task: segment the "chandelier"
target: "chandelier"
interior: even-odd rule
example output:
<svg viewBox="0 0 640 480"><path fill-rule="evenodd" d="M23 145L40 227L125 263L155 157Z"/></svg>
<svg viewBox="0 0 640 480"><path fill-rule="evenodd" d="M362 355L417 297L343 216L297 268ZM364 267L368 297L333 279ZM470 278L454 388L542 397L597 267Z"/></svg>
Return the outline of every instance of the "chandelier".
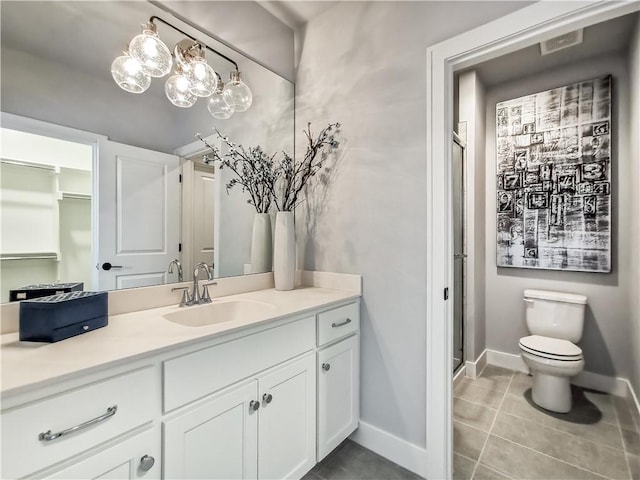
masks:
<svg viewBox="0 0 640 480"><path fill-rule="evenodd" d="M151 84L151 79L164 77L173 72L165 81L165 94L169 101L177 107L188 108L194 105L199 97L207 98L207 108L213 117L220 119L227 119L235 112L244 112L252 105L252 93L248 86L244 83L236 62L164 20L156 16L152 16L147 23L142 25L142 32L131 40L125 52L114 60L111 66L111 71L114 81L125 91L138 94L145 92ZM220 76L205 60L205 50L210 51L231 63L236 68L230 72L230 81L223 83ZM155 21L159 21L187 37L176 44L172 51L159 38Z"/></svg>

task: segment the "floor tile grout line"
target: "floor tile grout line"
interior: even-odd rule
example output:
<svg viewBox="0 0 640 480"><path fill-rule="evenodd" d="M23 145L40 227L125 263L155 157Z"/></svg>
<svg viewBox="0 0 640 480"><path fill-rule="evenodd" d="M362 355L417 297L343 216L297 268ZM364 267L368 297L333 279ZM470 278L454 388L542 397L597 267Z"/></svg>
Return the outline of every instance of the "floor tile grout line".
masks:
<svg viewBox="0 0 640 480"><path fill-rule="evenodd" d="M545 424L541 424L544 426L557 432L563 433L577 438L584 439L581 435L579 435ZM613 449L619 451L625 452L623 439L621 437L622 448L617 448L613 446L593 440L587 440L597 445ZM516 417L520 419L535 422L534 419L529 418L519 415L516 413L504 411L503 413ZM604 424L612 427L619 426L619 425L610 424L609 422ZM510 396L520 398L511 394Z"/></svg>
<svg viewBox="0 0 640 480"><path fill-rule="evenodd" d="M519 443L512 440L496 434L491 434L498 438L531 451L552 459L564 464L595 475L608 479L612 478L605 475L601 473L596 472L585 467L573 464L567 461L540 451L528 446Z"/></svg>
<svg viewBox="0 0 640 480"><path fill-rule="evenodd" d="M499 470L494 467L492 467L478 461L478 465L475 467L481 466L489 470L498 474L503 477L504 477L509 480L518 480L513 477Z"/></svg>
<svg viewBox="0 0 640 480"><path fill-rule="evenodd" d="M478 459L475 465L470 478L472 480L475 475L477 468L480 463L483 454L485 450L487 445L496 421L505 398L508 390L514 377L515 371L512 371L511 378L510 378L505 391L502 396L499 406L495 414L485 440L479 454Z"/></svg>
<svg viewBox="0 0 640 480"><path fill-rule="evenodd" d="M471 403L475 405L480 406L491 409L492 410L498 410L497 408L489 406L485 404L480 403L466 398L454 396L454 399L462 400L466 402Z"/></svg>
<svg viewBox="0 0 640 480"><path fill-rule="evenodd" d="M625 453L624 448L620 449L612 446L589 439L587 439L582 436L571 433L545 424L539 423L542 427L547 428L556 432L580 439L581 440L591 443L597 446L602 447L613 450L617 452ZM523 417L511 412L502 411L498 413L501 413L518 418L518 419L536 423L536 421L532 419ZM614 424L606 424L612 426Z"/></svg>
<svg viewBox="0 0 640 480"><path fill-rule="evenodd" d="M617 418L615 423L613 423L609 421L603 421L602 423L606 425L614 426L618 426L618 423ZM511 397L520 399L522 396L507 392L507 395ZM602 409L601 408L596 406L596 408L587 407L592 410L596 410L602 413Z"/></svg>
<svg viewBox="0 0 640 480"><path fill-rule="evenodd" d="M622 432L622 428L619 415L618 414L618 410L614 404L613 410L617 421L618 430L622 444L625 461L629 475L629 479L633 479L633 474L631 470L629 459L627 455L626 446L624 436Z"/></svg>

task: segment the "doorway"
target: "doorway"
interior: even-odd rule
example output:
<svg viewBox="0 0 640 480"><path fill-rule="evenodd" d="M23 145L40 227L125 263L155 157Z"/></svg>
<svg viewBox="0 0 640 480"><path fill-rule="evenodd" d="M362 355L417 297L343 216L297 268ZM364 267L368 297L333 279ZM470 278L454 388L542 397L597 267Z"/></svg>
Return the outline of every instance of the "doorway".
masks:
<svg viewBox="0 0 640 480"><path fill-rule="evenodd" d="M453 283L453 369L455 373L465 362L464 352L465 304L466 297L465 292L466 259L465 216L465 143L454 131L453 138L451 162L452 182L453 251L454 274Z"/></svg>

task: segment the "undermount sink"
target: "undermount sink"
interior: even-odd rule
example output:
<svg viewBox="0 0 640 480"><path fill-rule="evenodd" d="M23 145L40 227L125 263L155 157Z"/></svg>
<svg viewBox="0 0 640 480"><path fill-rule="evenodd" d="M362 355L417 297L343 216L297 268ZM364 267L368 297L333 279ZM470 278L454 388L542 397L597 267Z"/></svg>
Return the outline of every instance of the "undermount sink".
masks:
<svg viewBox="0 0 640 480"><path fill-rule="evenodd" d="M240 320L252 320L262 317L269 311L275 309L274 305L268 303L246 300L238 300L218 301L214 300L213 303L183 308L179 311L164 315L164 318L170 321L184 326L195 327L199 327Z"/></svg>

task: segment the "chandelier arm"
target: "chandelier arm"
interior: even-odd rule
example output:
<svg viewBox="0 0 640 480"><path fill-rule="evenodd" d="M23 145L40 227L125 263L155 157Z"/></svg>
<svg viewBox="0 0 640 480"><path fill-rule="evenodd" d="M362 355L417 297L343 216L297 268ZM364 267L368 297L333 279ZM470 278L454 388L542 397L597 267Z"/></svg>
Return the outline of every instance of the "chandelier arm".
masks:
<svg viewBox="0 0 640 480"><path fill-rule="evenodd" d="M223 58L229 62L234 65L236 71L240 70L239 69L237 63L228 57L214 49L210 47L196 38L177 27L173 25L167 21L155 15L150 17L149 22L152 23L156 20L172 28L187 37L201 45L208 50L214 53Z"/></svg>

